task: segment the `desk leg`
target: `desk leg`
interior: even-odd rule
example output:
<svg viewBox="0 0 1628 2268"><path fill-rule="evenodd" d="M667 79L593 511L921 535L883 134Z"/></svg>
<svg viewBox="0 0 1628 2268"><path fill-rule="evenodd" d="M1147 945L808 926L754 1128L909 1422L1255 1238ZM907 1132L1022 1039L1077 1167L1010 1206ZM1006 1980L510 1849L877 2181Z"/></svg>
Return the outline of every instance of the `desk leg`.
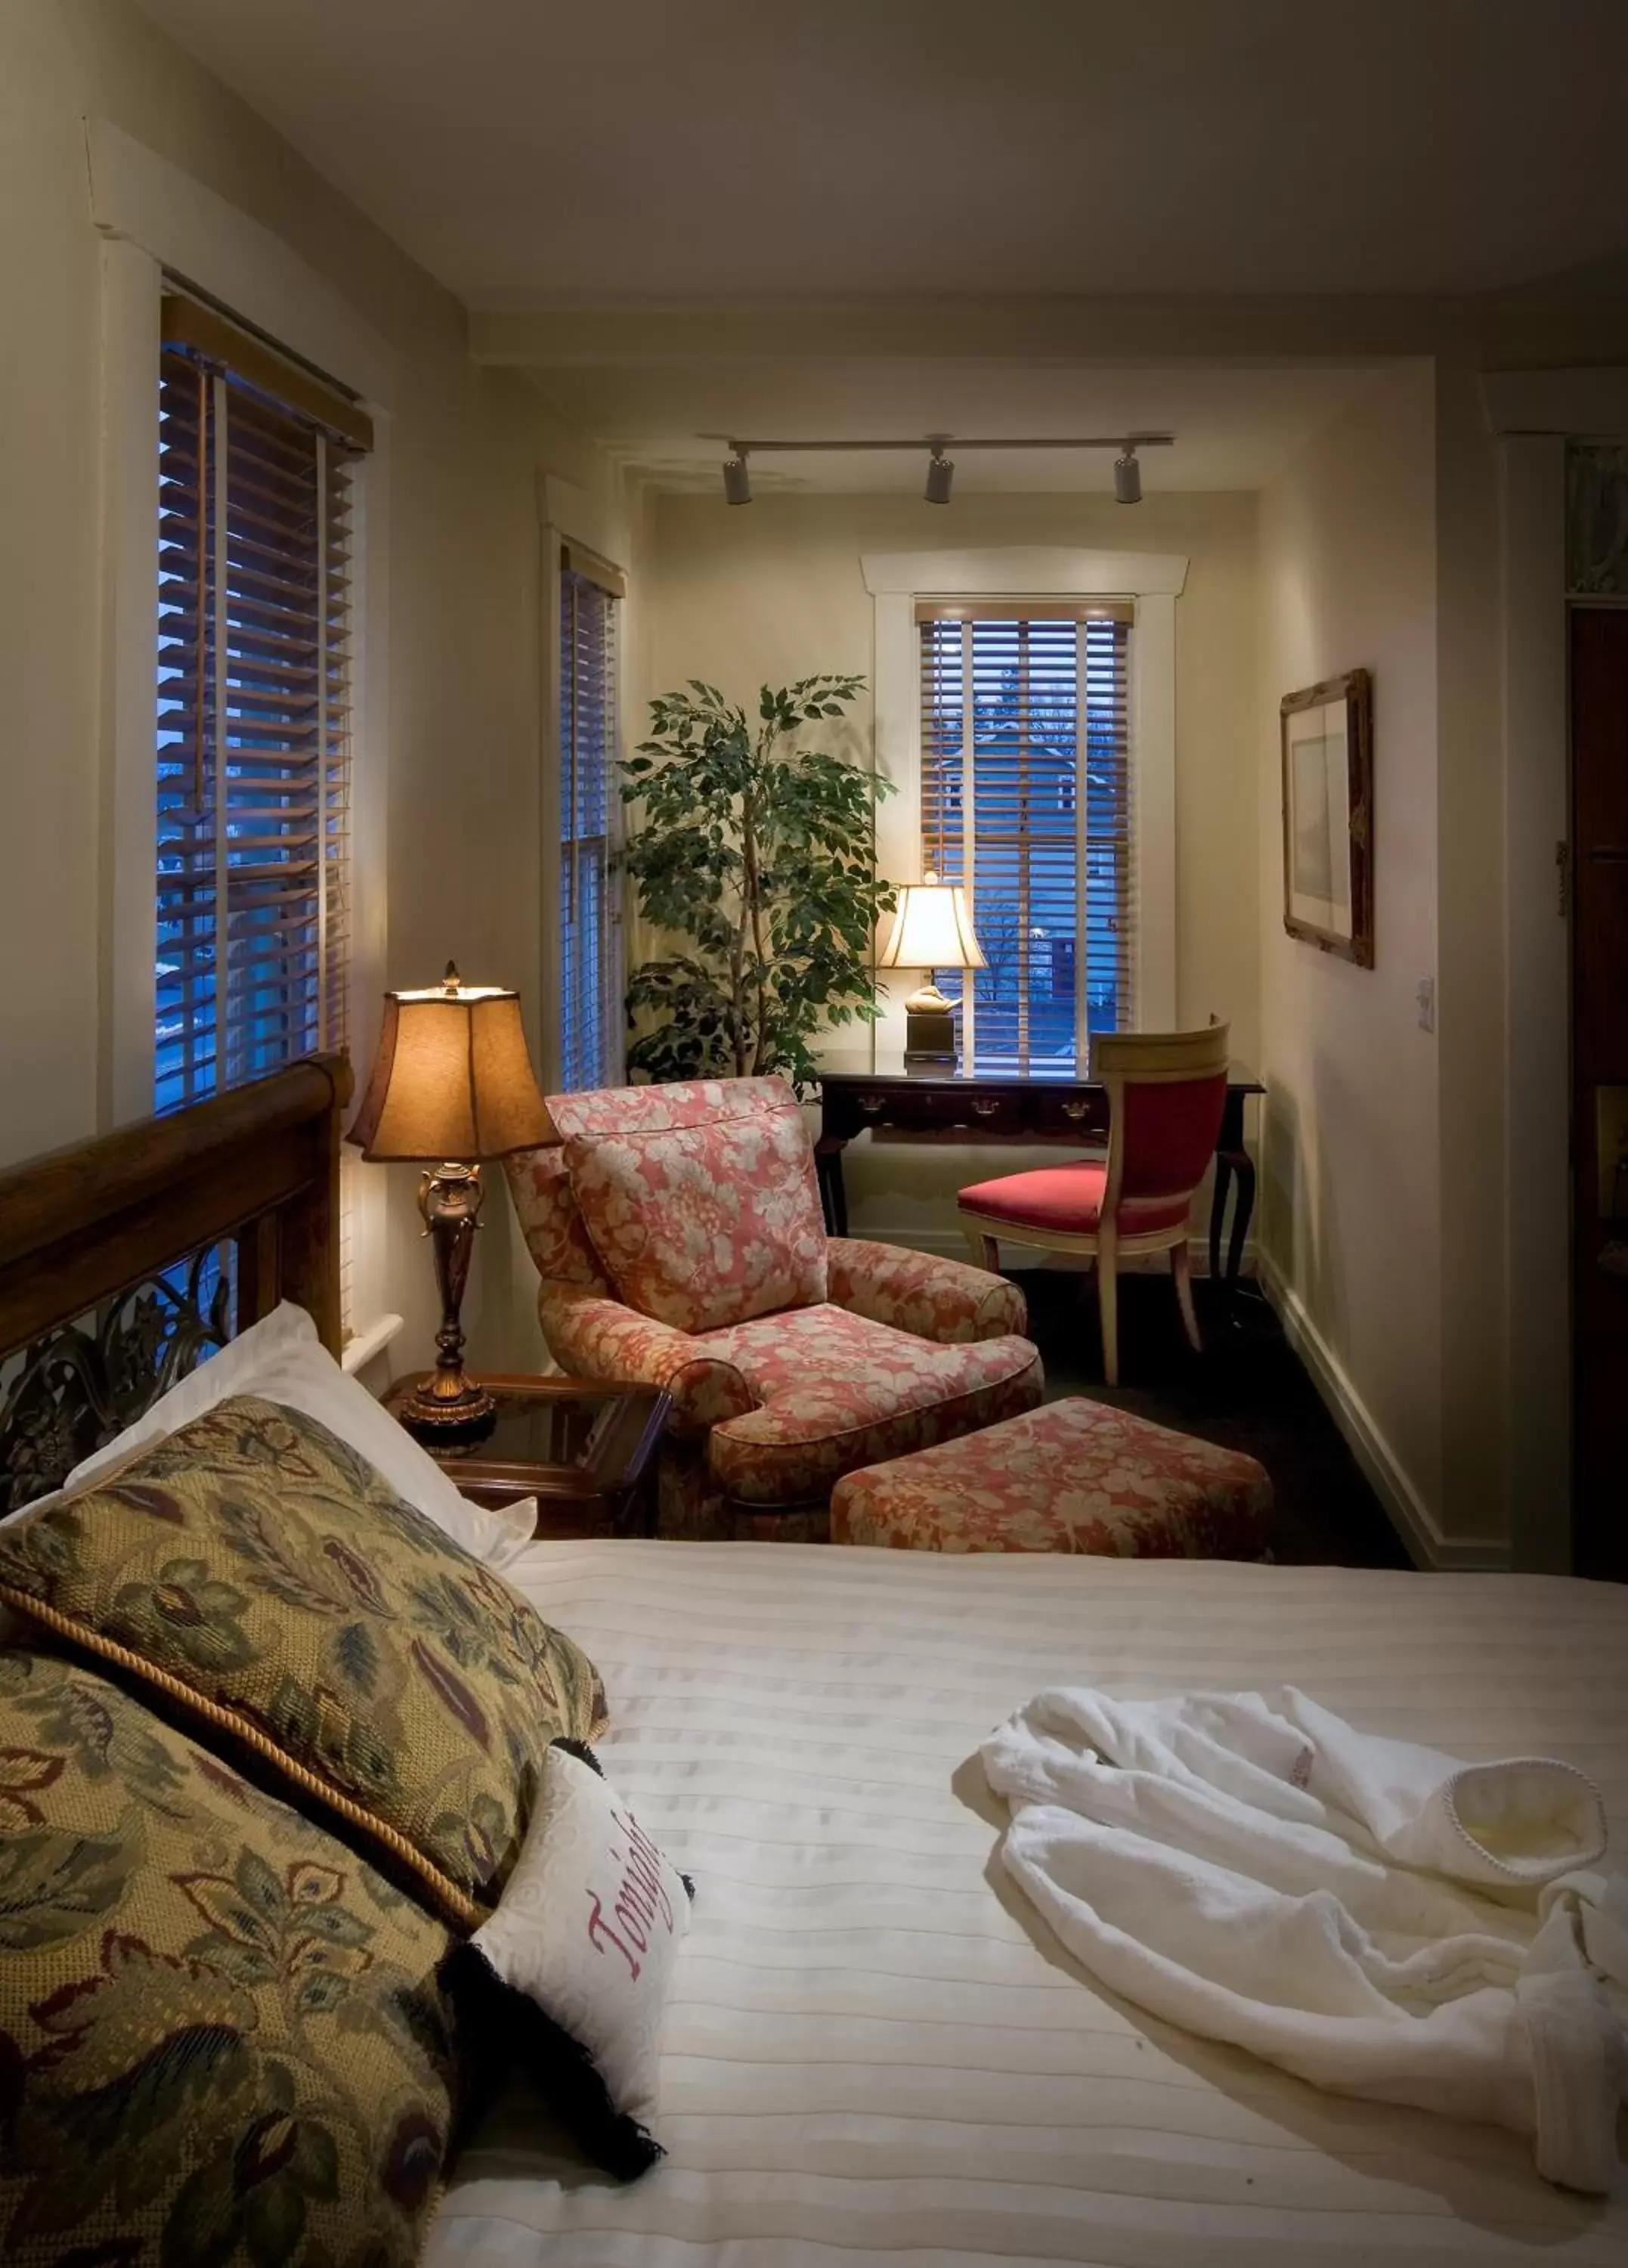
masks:
<svg viewBox="0 0 1628 2268"><path fill-rule="evenodd" d="M1230 1160L1238 1184L1229 1241L1226 1283L1228 1303L1235 1299L1240 1273L1243 1248L1254 1209L1257 1175L1255 1165L1246 1150L1240 1148Z"/></svg>
<svg viewBox="0 0 1628 2268"><path fill-rule="evenodd" d="M1219 1281L1221 1270L1221 1245L1228 1197L1233 1169L1233 1153L1218 1148L1214 1159L1213 1198L1209 1226L1209 1272L1212 1282Z"/></svg>
<svg viewBox="0 0 1628 2268"><path fill-rule="evenodd" d="M843 1142L831 1137L821 1137L815 1144L816 1170L826 1233L845 1238L848 1232L847 1211L842 1167Z"/></svg>

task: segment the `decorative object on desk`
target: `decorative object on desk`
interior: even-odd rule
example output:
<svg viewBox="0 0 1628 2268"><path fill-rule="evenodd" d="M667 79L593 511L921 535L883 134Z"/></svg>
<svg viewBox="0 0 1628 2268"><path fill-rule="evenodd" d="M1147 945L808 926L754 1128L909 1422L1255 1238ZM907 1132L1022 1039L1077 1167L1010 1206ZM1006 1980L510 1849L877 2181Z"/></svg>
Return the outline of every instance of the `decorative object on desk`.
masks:
<svg viewBox="0 0 1628 2268"><path fill-rule="evenodd" d="M799 729L840 718L864 681L825 673L781 689L761 688L757 724L702 681L652 702L653 734L624 765L623 799L642 806L639 827L623 853L644 920L686 946L634 969L627 992L629 1020L638 1034L627 1053L628 1069L661 1082L781 1071L803 1088L816 1079L810 1041L823 1026L874 1020L877 1012L870 955L876 922L895 902L892 887L875 874L874 806L891 785L871 771L828 752L792 744Z"/></svg>
<svg viewBox="0 0 1628 2268"><path fill-rule="evenodd" d="M1367 968L1374 966L1372 678L1367 670L1357 670L1285 697L1281 703L1284 850L1284 922L1288 934Z"/></svg>
<svg viewBox="0 0 1628 2268"><path fill-rule="evenodd" d="M483 1195L479 1161L535 1145L549 1138L550 1120L533 1074L515 992L496 987L466 986L450 961L441 986L386 993L384 1021L368 1089L348 1138L370 1161L424 1160L418 1203L431 1240L442 1310L436 1372L396 1413L408 1431L426 1441L476 1440L491 1428L496 1409L492 1398L464 1369L460 1311Z"/></svg>
<svg viewBox="0 0 1628 2268"><path fill-rule="evenodd" d="M882 968L923 968L928 982L906 999L906 1064L953 1064L957 1055L954 1012L957 1005L938 991L935 978L938 967L979 969L986 966L961 885L943 883L930 871L920 884L902 887L892 933L877 965Z"/></svg>

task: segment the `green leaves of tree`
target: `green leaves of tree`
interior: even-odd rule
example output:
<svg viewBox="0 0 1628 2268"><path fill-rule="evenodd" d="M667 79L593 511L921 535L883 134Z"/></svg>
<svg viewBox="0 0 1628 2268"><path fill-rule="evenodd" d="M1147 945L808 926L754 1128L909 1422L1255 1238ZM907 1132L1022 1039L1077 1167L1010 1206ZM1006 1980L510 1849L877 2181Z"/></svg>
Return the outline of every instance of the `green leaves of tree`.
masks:
<svg viewBox="0 0 1628 2268"><path fill-rule="evenodd" d="M641 824L623 855L646 920L686 949L641 965L628 984L629 1067L658 1080L782 1071L803 1086L815 1079L811 1042L822 1027L877 1015L869 959L875 925L896 895L875 873L874 805L891 784L820 748L794 745L799 728L840 717L865 681L851 674L825 673L759 693L756 724L704 681L651 702L652 735L624 765L623 799L642 806Z"/></svg>

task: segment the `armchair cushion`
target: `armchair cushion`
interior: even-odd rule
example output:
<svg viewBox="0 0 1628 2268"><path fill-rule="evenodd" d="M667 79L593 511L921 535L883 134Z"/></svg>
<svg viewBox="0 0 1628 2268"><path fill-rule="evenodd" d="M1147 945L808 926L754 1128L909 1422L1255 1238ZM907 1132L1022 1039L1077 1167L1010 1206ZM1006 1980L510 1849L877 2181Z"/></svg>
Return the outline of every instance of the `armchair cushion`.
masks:
<svg viewBox="0 0 1628 2268"><path fill-rule="evenodd" d="M708 1447L710 1468L723 1492L740 1502L779 1505L819 1498L847 1471L975 1430L1032 1407L1041 1399L1043 1375L1038 1352L1027 1340L1013 1336L945 1347L825 1303L709 1334L699 1344L743 1377L761 1406L714 1425Z"/></svg>
<svg viewBox="0 0 1628 2268"><path fill-rule="evenodd" d="M788 1093L782 1108L750 1109L703 1124L573 1136L565 1145L566 1161L577 1207L598 1258L625 1302L642 1314L681 1330L702 1332L823 1300L826 1292L826 1241L813 1172L811 1144L800 1111Z"/></svg>
<svg viewBox="0 0 1628 2268"><path fill-rule="evenodd" d="M610 1287L575 1201L563 1145L556 1144L510 1154L503 1162L523 1236L543 1279L583 1285L604 1292Z"/></svg>
<svg viewBox="0 0 1628 2268"><path fill-rule="evenodd" d="M1020 1289L999 1276L956 1259L861 1239L832 1238L828 1244L828 1296L833 1304L863 1317L942 1344L961 1344L1027 1332L1027 1304Z"/></svg>

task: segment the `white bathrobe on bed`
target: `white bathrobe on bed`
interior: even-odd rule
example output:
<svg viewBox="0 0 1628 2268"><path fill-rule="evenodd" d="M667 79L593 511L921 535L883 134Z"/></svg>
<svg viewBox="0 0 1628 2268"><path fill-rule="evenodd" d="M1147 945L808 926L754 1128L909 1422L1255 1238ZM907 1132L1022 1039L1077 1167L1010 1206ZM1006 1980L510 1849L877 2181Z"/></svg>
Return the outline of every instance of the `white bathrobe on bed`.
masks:
<svg viewBox="0 0 1628 2268"><path fill-rule="evenodd" d="M1265 1695L1195 1694L1142 1704L1065 1688L1042 1693L992 1736L980 1751L990 1786L1011 1805L1004 1865L1067 1947L1103 1984L1170 2022L1243 2047L1323 2088L1501 2124L1533 2137L1536 2164L1551 2180L1586 2191L1609 2191L1617 2167L1617 2113L1628 2083L1628 1881L1596 1870L1606 1844L1603 1807L1591 1782L1568 1764L1539 1759L1470 1766L1428 1749L1360 1734L1292 1687Z"/></svg>

